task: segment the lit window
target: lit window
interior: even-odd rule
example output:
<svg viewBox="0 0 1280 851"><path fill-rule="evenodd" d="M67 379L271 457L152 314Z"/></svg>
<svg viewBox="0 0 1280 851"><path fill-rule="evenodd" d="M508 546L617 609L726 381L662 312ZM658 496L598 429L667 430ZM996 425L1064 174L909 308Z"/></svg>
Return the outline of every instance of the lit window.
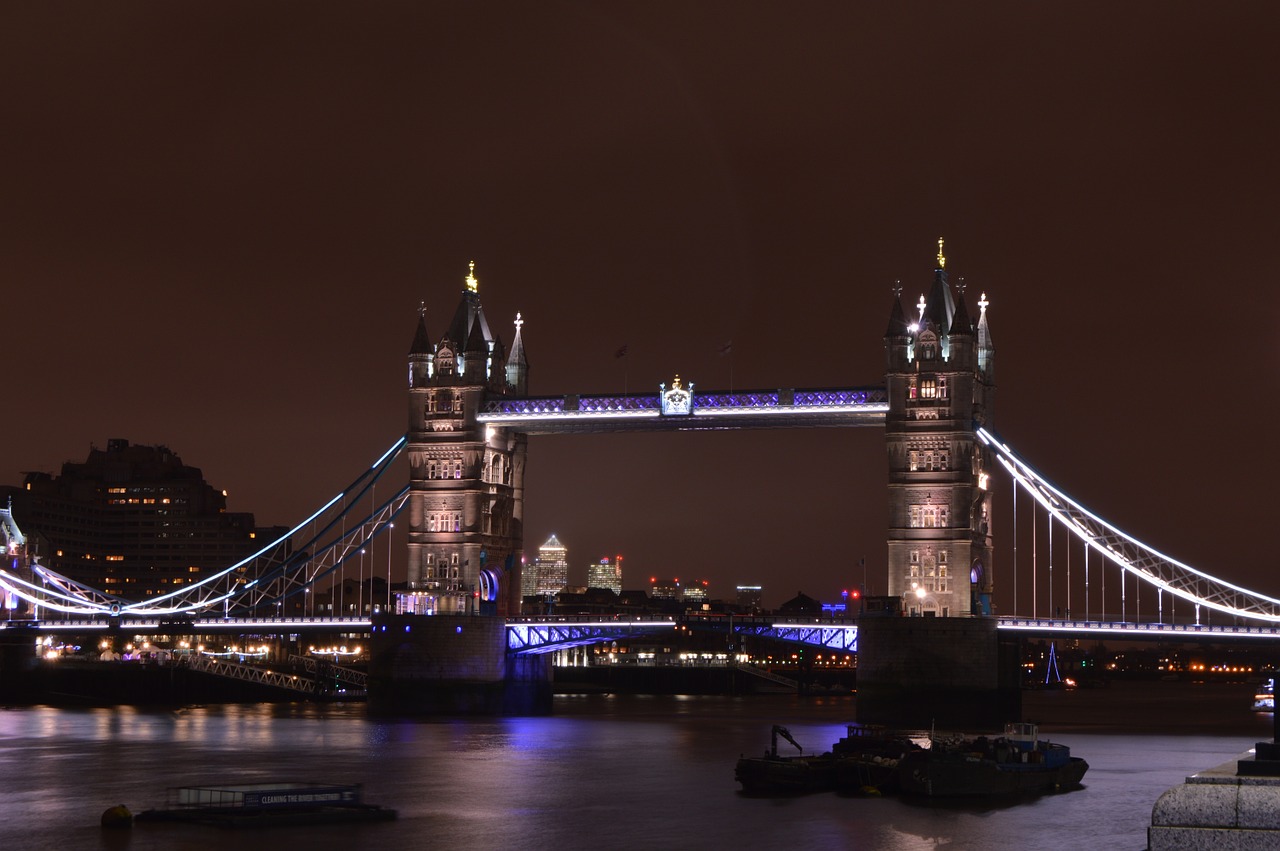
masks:
<svg viewBox="0 0 1280 851"><path fill-rule="evenodd" d="M909 509L909 528L938 528L947 527L949 520L949 507L940 505L911 505Z"/></svg>

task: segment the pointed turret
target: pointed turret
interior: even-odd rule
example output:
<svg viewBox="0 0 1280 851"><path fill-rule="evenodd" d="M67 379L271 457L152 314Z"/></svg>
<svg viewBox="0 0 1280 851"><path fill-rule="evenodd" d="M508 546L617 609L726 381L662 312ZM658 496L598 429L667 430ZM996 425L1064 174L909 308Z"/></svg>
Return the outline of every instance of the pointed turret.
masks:
<svg viewBox="0 0 1280 851"><path fill-rule="evenodd" d="M976 370L976 363L974 355L976 345L975 332L967 311L963 278L957 286L955 302L955 311L952 317L951 328L947 341L947 356L959 369Z"/></svg>
<svg viewBox="0 0 1280 851"><path fill-rule="evenodd" d="M475 275L475 261L469 263L469 273L465 279L465 284L461 299L448 329L448 337L457 344L465 346L470 339L473 326L479 325L482 336L486 343L492 341L492 335L483 312L478 291L478 280Z"/></svg>
<svg viewBox="0 0 1280 851"><path fill-rule="evenodd" d="M514 322L516 330L510 354L506 364L506 382L511 391L520 396L527 395L528 367L522 339L522 328L524 321L519 312Z"/></svg>
<svg viewBox="0 0 1280 851"><path fill-rule="evenodd" d="M419 318L413 340L408 354L409 364L409 387L415 387L425 386L430 379L434 349L427 331L425 317L425 302L419 306Z"/></svg>
<svg viewBox="0 0 1280 851"><path fill-rule="evenodd" d="M912 323L908 320L903 308L901 300L902 288L900 282L896 282L893 288L893 299L888 326L885 333L886 366L889 371L902 370L907 367L911 343Z"/></svg>
<svg viewBox="0 0 1280 851"><path fill-rule="evenodd" d="M978 369L982 376L990 383L994 377L994 346L991 336L987 319L987 308L991 305L983 291L978 302L980 313L977 330Z"/></svg>
<svg viewBox="0 0 1280 851"><path fill-rule="evenodd" d="M484 383L487 379L490 350L490 341L482 330L480 322L473 322L463 350L464 366L464 379L469 383Z"/></svg>
<svg viewBox="0 0 1280 851"><path fill-rule="evenodd" d="M938 244L937 265L932 286L926 302L926 307L921 324L932 323L934 330L942 340L949 334L953 319L955 308L945 269L946 259L943 252L943 239L939 237Z"/></svg>
<svg viewBox="0 0 1280 851"><path fill-rule="evenodd" d="M909 335L908 324L901 302L901 296L902 288L900 284L895 284L893 291L894 295L888 327L885 333L885 338L905 337Z"/></svg>

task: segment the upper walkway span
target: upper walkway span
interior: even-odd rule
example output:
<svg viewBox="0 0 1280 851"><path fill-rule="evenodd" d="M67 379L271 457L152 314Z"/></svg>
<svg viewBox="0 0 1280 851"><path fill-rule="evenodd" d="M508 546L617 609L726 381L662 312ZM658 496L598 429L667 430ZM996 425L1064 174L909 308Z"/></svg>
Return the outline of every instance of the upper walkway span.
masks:
<svg viewBox="0 0 1280 851"><path fill-rule="evenodd" d="M708 430L751 428L883 426L889 402L884 386L840 389L784 389L680 394L676 386L677 396L686 397L683 404L666 389L661 393L614 395L573 395L490 400L477 416L478 421L529 434L550 434L629 431Z"/></svg>

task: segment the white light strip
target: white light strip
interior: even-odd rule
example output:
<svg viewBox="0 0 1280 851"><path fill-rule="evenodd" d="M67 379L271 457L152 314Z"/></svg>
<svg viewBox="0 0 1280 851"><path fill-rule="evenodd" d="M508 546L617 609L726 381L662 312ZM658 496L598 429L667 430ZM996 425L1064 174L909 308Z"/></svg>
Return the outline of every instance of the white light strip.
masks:
<svg viewBox="0 0 1280 851"><path fill-rule="evenodd" d="M696 417L740 415L805 415L824 412L877 413L888 412L888 405L884 403L859 404L822 406L778 406L774 407L737 409L727 408L695 408L692 415Z"/></svg>
<svg viewBox="0 0 1280 851"><path fill-rule="evenodd" d="M1230 627L1223 627L1165 624L1111 624L1103 623L1095 625L1090 622L1078 622L1055 624L1037 624L1033 622L1007 622L1002 619L997 625L999 631L1068 633L1079 636L1099 634L1136 637L1146 640L1151 637L1183 637L1203 639L1210 638L1271 638L1280 639L1280 628L1248 627L1229 632Z"/></svg>
<svg viewBox="0 0 1280 851"><path fill-rule="evenodd" d="M862 405L815 406L784 406L752 408L697 408L689 415L664 415L658 410L620 412L569 411L537 414L477 414L477 421L488 423L509 423L554 421L569 422L579 420L603 421L616 420L645 420L677 422L691 418L766 416L801 416L819 413L842 413L885 414L888 410L887 403L870 403Z"/></svg>
<svg viewBox="0 0 1280 851"><path fill-rule="evenodd" d="M658 409L634 411L606 411L602 412L586 411L567 411L542 413L496 414L491 413L477 414L477 420L481 422L512 421L533 421L579 419L658 419L663 417Z"/></svg>
<svg viewBox="0 0 1280 851"><path fill-rule="evenodd" d="M506 624L507 629L573 629L589 627L614 629L622 627L673 628L678 625L673 621L628 621L606 620L604 621L562 621L510 622Z"/></svg>
<svg viewBox="0 0 1280 851"><path fill-rule="evenodd" d="M174 624L152 619L124 619L118 625L121 631L156 631L163 629L173 631L172 626L178 626L196 633L203 631L214 632L239 629L245 627L269 627L287 632L289 628L300 628L366 630L371 627L371 619L334 620L286 620L280 621L268 619L204 619ZM83 621L15 621L0 622L0 629L32 629L39 632L48 631L82 631L107 629L112 625L101 620ZM79 612L86 615L91 612Z"/></svg>

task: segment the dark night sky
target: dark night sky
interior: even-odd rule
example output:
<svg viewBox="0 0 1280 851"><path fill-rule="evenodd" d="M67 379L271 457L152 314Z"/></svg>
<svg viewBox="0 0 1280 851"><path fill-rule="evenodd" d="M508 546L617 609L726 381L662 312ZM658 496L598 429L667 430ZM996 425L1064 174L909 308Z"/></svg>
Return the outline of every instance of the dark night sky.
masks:
<svg viewBox="0 0 1280 851"><path fill-rule="evenodd" d="M23 470L54 470L114 437L168 445L264 524L298 521L372 462L406 427L405 361L421 299L432 335L442 334L473 258L489 323L510 342L515 311L522 311L535 394L653 389L677 372L700 389L727 388L731 362L716 351L730 339L735 388L879 384L892 283L900 278L909 304L930 284L937 236L947 237L948 270L990 297L999 386L996 425L1005 438L1072 496L1164 552L1232 581L1278 596L1262 494L1280 466L1267 441L1280 410L1275 200L1279 194L1275 3L959 3L553 2L537 3L23 3L0 8L0 247L6 380L0 482L18 484ZM708 578L717 597L739 582L762 582L770 605L801 591L825 598L858 581L857 557L867 555L874 589L884 591L885 459L881 433L867 429L533 438L529 459L526 550L557 532L580 578L588 559L624 552L632 586L652 573ZM1008 534L996 563L1001 605L1008 610Z"/></svg>

